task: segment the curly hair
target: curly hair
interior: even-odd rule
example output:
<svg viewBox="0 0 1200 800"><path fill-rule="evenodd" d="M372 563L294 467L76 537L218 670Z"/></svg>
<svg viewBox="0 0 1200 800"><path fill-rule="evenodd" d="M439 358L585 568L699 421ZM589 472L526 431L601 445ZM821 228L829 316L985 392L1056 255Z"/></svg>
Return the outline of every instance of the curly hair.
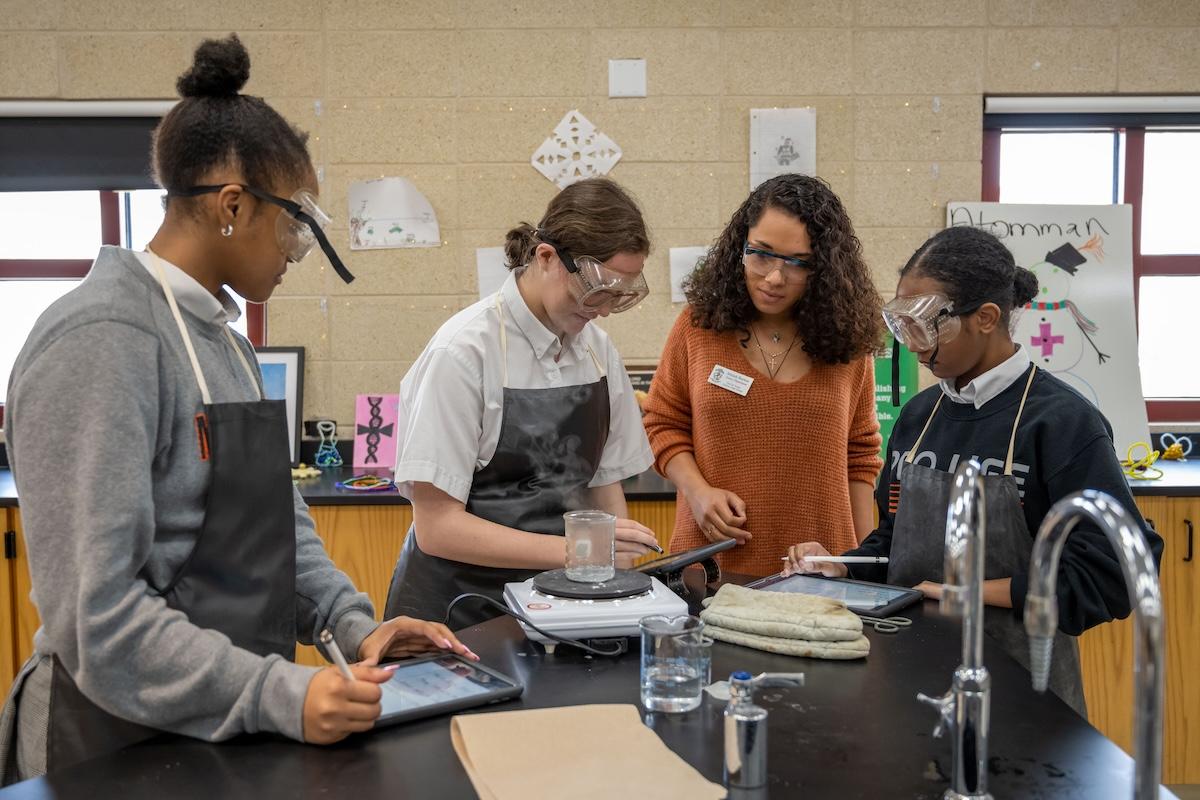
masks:
<svg viewBox="0 0 1200 800"><path fill-rule="evenodd" d="M862 248L842 202L822 179L796 174L779 175L759 185L741 205L694 272L684 281L684 291L690 305L693 326L719 331L734 330L749 338L749 324L758 316L747 287L743 264L743 251L750 229L757 223L767 208L775 208L804 222L813 247L813 265L803 294L791 310L805 351L815 360L828 364L845 363L876 350L881 344L881 299L862 256Z"/></svg>

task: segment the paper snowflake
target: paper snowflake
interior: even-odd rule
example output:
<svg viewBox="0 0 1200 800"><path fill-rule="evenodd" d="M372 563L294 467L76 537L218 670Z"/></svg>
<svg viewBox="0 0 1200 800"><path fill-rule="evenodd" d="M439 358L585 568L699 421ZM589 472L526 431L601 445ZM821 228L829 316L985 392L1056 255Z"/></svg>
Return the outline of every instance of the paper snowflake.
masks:
<svg viewBox="0 0 1200 800"><path fill-rule="evenodd" d="M595 126L576 109L566 114L554 130L554 134L545 140L534 153L531 160L532 166L561 189L579 180L608 174L623 154L620 147L605 134L597 130Z"/></svg>

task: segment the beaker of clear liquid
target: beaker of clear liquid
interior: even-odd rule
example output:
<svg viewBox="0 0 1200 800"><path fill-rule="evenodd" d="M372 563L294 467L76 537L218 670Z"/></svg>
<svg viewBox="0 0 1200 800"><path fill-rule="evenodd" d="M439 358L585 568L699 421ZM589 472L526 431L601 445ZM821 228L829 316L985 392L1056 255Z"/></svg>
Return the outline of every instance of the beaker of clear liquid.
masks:
<svg viewBox="0 0 1200 800"><path fill-rule="evenodd" d="M615 515L596 510L586 510L564 513L566 546L565 575L569 580L587 583L596 583L610 580L615 575Z"/></svg>
<svg viewBox="0 0 1200 800"><path fill-rule="evenodd" d="M704 622L697 617L685 615L675 616L653 615L642 618L639 622L641 637L641 702L648 711L685 712L696 708L701 704L703 687L710 682L712 640L703 636Z"/></svg>

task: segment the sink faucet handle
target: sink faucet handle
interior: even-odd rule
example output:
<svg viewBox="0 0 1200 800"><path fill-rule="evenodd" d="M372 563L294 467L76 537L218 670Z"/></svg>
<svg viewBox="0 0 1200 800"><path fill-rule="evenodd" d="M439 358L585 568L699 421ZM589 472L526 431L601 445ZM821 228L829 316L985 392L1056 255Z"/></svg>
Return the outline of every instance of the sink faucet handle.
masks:
<svg viewBox="0 0 1200 800"><path fill-rule="evenodd" d="M956 702L952 691L948 691L939 697L933 697L918 692L917 699L921 702L928 704L938 712L939 718L933 732L934 738L940 738L946 730L954 728L954 715Z"/></svg>

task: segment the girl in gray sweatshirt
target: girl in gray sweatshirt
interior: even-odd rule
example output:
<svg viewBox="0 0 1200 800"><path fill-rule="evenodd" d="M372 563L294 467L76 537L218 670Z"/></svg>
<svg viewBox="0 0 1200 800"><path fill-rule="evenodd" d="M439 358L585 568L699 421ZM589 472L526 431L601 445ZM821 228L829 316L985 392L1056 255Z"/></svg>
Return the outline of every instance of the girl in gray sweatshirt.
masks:
<svg viewBox="0 0 1200 800"><path fill-rule="evenodd" d="M351 279L318 227L326 219L316 204L316 179L303 137L261 99L238 94L249 75L249 56L236 37L201 44L194 65L177 83L183 98L154 133L154 172L169 196L165 222L143 254L106 246L82 284L48 309L38 321L15 364L9 386L5 431L28 545L33 597L42 621L32 656L15 683L0 719L0 777L6 782L35 776L167 731L215 741L246 732L272 731L297 740L326 743L371 727L379 712L380 686L391 674L374 665L387 654L444 648L474 657L444 626L403 617L377 624L371 603L327 557L303 500L291 485L282 401L265 400L251 345L227 325L239 313L224 285L251 301L265 302L288 268L319 243L343 278ZM292 663L295 643L313 644L325 628L357 665L351 682L332 668L320 670Z"/></svg>

